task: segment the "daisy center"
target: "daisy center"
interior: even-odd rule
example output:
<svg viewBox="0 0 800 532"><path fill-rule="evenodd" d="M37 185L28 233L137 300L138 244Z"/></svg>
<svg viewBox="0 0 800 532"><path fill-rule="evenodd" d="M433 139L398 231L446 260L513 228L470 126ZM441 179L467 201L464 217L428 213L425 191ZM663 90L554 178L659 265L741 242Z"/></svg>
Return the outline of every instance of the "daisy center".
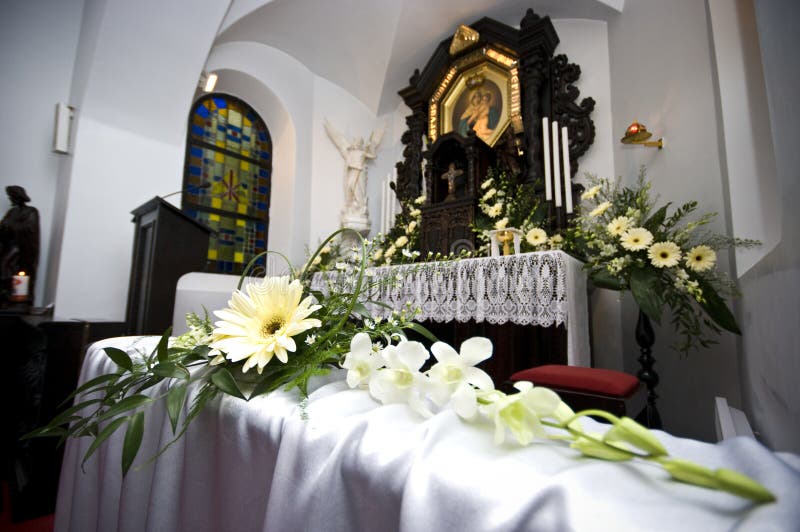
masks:
<svg viewBox="0 0 800 532"><path fill-rule="evenodd" d="M669 253L665 251L663 251L660 253L660 257L664 259L669 257Z"/></svg>
<svg viewBox="0 0 800 532"><path fill-rule="evenodd" d="M271 318L263 323L261 329L261 333L263 337L267 337L272 335L285 324L280 318Z"/></svg>

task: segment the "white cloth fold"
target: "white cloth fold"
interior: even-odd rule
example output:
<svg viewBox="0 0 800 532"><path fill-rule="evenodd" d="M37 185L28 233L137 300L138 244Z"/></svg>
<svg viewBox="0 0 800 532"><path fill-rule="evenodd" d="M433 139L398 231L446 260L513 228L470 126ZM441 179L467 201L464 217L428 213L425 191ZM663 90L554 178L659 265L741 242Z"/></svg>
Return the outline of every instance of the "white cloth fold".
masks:
<svg viewBox="0 0 800 532"><path fill-rule="evenodd" d="M326 531L389 530L416 531L595 530L638 531L797 530L800 523L800 457L772 453L752 439L738 438L714 445L654 432L673 456L693 460L710 467L728 467L752 476L778 495L778 503L757 506L732 495L670 481L661 468L647 463L612 463L583 458L560 442L538 442L524 448L512 443L495 447L490 424L464 422L448 409L425 421L401 403L382 407L363 390L348 390L340 370L314 382L305 409L299 406L297 394L280 391L247 402L229 397L210 403L183 437L153 463L131 471L121 480L120 457L124 430L101 446L81 473L80 459L90 443L88 439L67 441L56 512L56 531L267 531L322 530ZM114 338L92 345L84 363L80 382L114 369L114 364L103 354L102 347L153 349L158 338ZM173 437L172 429L161 402L147 409L144 440L135 467ZM584 419L587 429L602 432L606 426ZM152 395L165 391L161 385L147 391Z"/></svg>

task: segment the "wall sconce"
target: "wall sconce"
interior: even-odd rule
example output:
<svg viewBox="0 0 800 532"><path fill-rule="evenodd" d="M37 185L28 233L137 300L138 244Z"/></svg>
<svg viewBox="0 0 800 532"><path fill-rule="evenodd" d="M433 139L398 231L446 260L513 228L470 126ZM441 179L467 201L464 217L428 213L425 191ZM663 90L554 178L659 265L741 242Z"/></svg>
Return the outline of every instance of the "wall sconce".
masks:
<svg viewBox="0 0 800 532"><path fill-rule="evenodd" d="M214 90L218 77L217 73L208 73L205 71L203 71L198 82L198 86L203 89L204 92L211 92Z"/></svg>
<svg viewBox="0 0 800 532"><path fill-rule="evenodd" d="M624 144L639 144L651 147L663 148L663 139L661 138L655 141L651 141L647 140L652 136L652 133L648 132L645 126L638 122L634 121L626 130L625 135L620 141Z"/></svg>

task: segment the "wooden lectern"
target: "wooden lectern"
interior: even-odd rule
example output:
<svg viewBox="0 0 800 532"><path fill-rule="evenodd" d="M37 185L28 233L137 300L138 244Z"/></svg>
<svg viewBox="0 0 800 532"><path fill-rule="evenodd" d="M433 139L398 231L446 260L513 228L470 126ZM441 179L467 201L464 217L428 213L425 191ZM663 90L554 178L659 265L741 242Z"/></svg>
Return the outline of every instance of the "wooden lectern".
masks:
<svg viewBox="0 0 800 532"><path fill-rule="evenodd" d="M145 334L162 334L171 325L177 280L185 273L206 271L209 237L212 230L188 216L174 206L159 197L155 197L132 211L135 230L133 253L126 316L127 333L132 335Z"/></svg>

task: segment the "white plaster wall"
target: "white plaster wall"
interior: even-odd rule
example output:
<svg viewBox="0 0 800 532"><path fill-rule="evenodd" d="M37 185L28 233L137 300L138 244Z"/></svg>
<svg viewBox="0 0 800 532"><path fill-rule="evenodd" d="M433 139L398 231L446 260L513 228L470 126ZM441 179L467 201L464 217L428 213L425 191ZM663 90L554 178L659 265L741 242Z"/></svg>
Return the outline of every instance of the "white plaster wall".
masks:
<svg viewBox="0 0 800 532"><path fill-rule="evenodd" d="M70 103L70 85L81 26L83 0L43 1L10 0L3 3L3 14L0 20L0 91L6 104L3 111L6 133L0 146L0 217L11 205L5 194L5 187L11 185L23 185L31 199L30 205L37 208L40 216L41 246L34 305L43 305L52 301L45 293L54 208L60 167L70 156L52 152L55 104L59 102Z"/></svg>
<svg viewBox="0 0 800 532"><path fill-rule="evenodd" d="M709 27L705 3L692 0L663 2L656 0L641 0L626 4L624 11L608 25L611 72L613 129L620 137L631 120L640 120L656 137L665 136L664 150L613 143L616 173L629 184L635 180L639 166L645 163L655 194L661 194L661 202L672 201L675 205L697 199L700 212L717 212L721 214L709 228L722 233L730 232L725 223L727 211L721 161L722 155L718 132L716 98ZM656 328L656 343L654 351L661 380L657 390L660 398L658 403L666 429L674 434L708 440L714 437L713 399L715 395L725 396L734 407L741 404L736 338L728 332L719 337L719 345L682 358L668 347L675 339L667 314L662 318L664 325ZM625 355L624 366L627 371L636 372L638 349L633 338L638 308L627 293L623 298L622 329ZM724 271L728 266L728 257L721 256L719 265Z"/></svg>
<svg viewBox="0 0 800 532"><path fill-rule="evenodd" d="M754 1L754 8L767 97L770 127L773 145L779 202L772 207L781 211L780 227L781 239L775 247L740 279L742 289L741 316L743 331L743 385L748 415L755 428L766 443L776 450L800 452L800 388L796 385L800 374L800 252L800 212L796 205L800 192L798 173L800 166L800 135L797 128L797 118L800 114L797 90L800 85L800 60L795 52L800 45L796 24L800 17L800 4L793 0Z"/></svg>
<svg viewBox="0 0 800 532"><path fill-rule="evenodd" d="M728 179L731 223L734 235L761 240L762 246L750 249L740 249L736 251L737 276L741 276L772 250L780 240L782 211L777 180L764 81L752 0L708 0L718 81L722 129L724 140L724 161Z"/></svg>
<svg viewBox="0 0 800 532"><path fill-rule="evenodd" d="M74 154L67 176L66 194L59 200L66 201L62 243L55 292L56 313L69 318L124 318L131 256L133 227L128 213L148 198L180 189L181 184L187 116L200 72L214 37L227 8L227 2L177 0L167 3L150 0L134 3L117 0L88 2L86 9L99 10L84 17L97 25L89 42L81 46L80 64L82 96L73 95L73 99L82 102L77 117Z"/></svg>

